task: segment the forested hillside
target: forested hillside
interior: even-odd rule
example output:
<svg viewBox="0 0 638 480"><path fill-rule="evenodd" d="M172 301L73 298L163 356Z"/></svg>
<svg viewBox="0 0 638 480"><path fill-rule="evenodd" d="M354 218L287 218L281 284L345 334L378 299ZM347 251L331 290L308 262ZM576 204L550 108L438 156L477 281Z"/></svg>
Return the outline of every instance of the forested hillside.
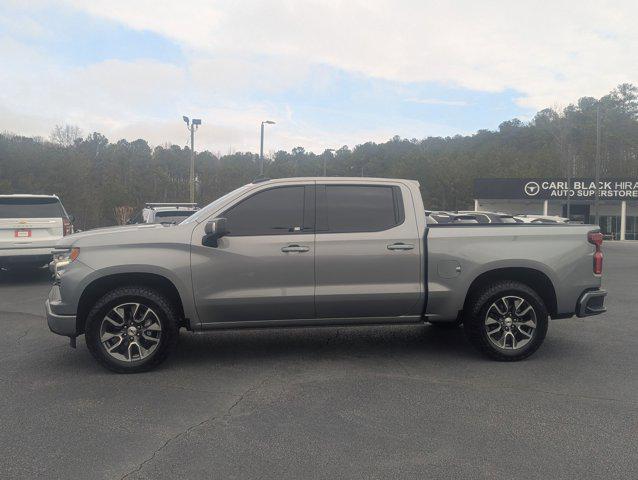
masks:
<svg viewBox="0 0 638 480"><path fill-rule="evenodd" d="M325 161L328 176L369 176L411 178L421 181L424 200L428 208L454 209L469 207L472 199L472 180L477 177L562 177L571 166L575 176L593 176L596 145L596 120L599 107L601 128L601 176L620 176L638 178L638 87L623 84L601 99L585 97L561 110L544 109L527 123L516 119L503 122L497 131L482 130L471 136L435 137L408 140L396 137L382 144L368 143L321 154L308 153L300 146L291 152L279 151L266 161L265 173L267 177L310 176L322 175ZM98 132L79 138L77 128L56 128L49 140L23 137L7 133L0 135L0 193L56 193L61 197L67 210L75 215L77 228L85 228L115 224L114 207L126 205L138 208L148 201L187 201L190 151L178 146L158 146L152 149L145 140L111 142ZM199 179L197 201L204 204L231 190L256 178L259 171L258 154L237 153L219 158L206 151L196 154L196 172Z"/></svg>

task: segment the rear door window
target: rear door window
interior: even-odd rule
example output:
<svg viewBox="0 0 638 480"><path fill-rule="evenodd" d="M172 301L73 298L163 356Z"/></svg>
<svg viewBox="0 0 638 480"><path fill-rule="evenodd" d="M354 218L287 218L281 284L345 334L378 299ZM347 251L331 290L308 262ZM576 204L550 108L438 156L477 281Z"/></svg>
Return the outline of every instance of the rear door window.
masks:
<svg viewBox="0 0 638 480"><path fill-rule="evenodd" d="M370 232L387 230L403 223L404 219L403 201L399 187L381 185L377 186L359 185L317 185L317 232L331 233Z"/></svg>
<svg viewBox="0 0 638 480"><path fill-rule="evenodd" d="M13 197L0 198L0 218L59 218L66 217L61 204L57 198L35 198Z"/></svg>

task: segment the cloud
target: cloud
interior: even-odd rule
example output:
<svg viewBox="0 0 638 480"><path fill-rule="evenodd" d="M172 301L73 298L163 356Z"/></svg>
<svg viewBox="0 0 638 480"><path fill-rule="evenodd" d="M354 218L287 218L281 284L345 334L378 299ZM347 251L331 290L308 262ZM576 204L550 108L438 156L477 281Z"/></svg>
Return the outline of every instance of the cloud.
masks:
<svg viewBox="0 0 638 480"><path fill-rule="evenodd" d="M84 131L99 130L111 137L147 138L153 143L185 143L181 115L202 116L205 124L197 135L201 145L217 151L258 149L258 125L266 117L278 121L268 132L267 143L286 149L299 145L316 150L370 140L385 140L396 134L409 137L467 132L466 123L443 125L426 118L418 104L435 105L464 115L463 122L481 108L474 93L497 95L507 91L506 108L497 114L506 120L516 101L515 115L520 117L536 109L572 102L585 95L602 96L619 83L638 79L638 31L635 27L638 5L635 1L589 2L569 0L547 4L534 2L387 0L282 1L194 0L185 3L168 0L59 0L42 0L34 4L15 1L6 13L0 12L0 57L4 61L0 74L0 129L19 129L19 133L46 135L55 123L77 123ZM38 20L33 12L56 12L64 9L107 23L161 35L182 55L179 61L154 58L115 58L68 66L45 48L53 34L50 26L56 19Z"/></svg>
<svg viewBox="0 0 638 480"><path fill-rule="evenodd" d="M467 106L471 104L467 101L457 100L448 100L433 98L408 98L403 101L414 103L430 105L455 106Z"/></svg>
<svg viewBox="0 0 638 480"><path fill-rule="evenodd" d="M459 2L367 0L288 2L227 1L178 3L170 1L129 2L125 0L95 0L91 2L72 2L76 7L139 29L149 29L172 38L192 50L241 56L260 54L279 57L279 62L291 65L324 64L347 71L398 82L439 82L473 90L494 92L512 89L521 92L519 103L524 106L539 108L585 95L602 95L621 82L638 77L638 63L633 61L638 44L638 32L634 26L638 4L632 0L609 2L586 2L570 0L557 3L494 1L485 2L463 1Z"/></svg>

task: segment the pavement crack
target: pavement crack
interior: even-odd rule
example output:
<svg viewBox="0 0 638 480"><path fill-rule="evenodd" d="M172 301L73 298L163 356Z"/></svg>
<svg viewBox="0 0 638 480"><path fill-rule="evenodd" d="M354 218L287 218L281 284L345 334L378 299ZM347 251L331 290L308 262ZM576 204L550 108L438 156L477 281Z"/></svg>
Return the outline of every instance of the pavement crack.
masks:
<svg viewBox="0 0 638 480"><path fill-rule="evenodd" d="M145 466L151 462L166 448L174 441L183 436L200 427L209 423L229 417L234 409L250 394L263 386L267 379L264 380L255 385L252 386L239 395L237 399L233 402L223 415L217 415L209 417L198 423L190 426L170 437L160 446L146 459L137 466L137 467L123 475L120 480L124 480L132 475L140 472Z"/></svg>
<svg viewBox="0 0 638 480"><path fill-rule="evenodd" d="M30 329L27 329L23 334L16 338L16 343L21 341L21 340L27 336L30 331Z"/></svg>

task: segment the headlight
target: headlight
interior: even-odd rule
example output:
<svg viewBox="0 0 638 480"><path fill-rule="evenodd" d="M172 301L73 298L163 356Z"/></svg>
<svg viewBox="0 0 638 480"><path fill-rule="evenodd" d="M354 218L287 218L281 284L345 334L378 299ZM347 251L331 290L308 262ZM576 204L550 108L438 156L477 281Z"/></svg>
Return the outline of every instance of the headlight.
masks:
<svg viewBox="0 0 638 480"><path fill-rule="evenodd" d="M69 249L62 249L53 251L53 260L51 263L51 269L54 274L56 279L59 279L65 268L66 267L77 259L80 253L80 249L76 247Z"/></svg>

